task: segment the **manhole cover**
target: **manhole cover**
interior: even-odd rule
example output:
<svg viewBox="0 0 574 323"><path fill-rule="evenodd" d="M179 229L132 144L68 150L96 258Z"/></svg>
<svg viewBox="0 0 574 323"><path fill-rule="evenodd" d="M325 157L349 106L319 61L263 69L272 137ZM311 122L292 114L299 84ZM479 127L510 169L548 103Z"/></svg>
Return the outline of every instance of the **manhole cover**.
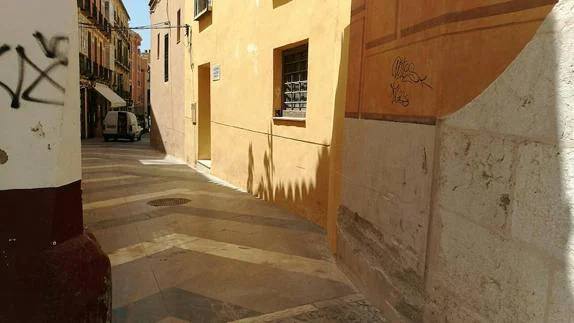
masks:
<svg viewBox="0 0 574 323"><path fill-rule="evenodd" d="M170 206L176 206L185 204L190 202L191 200L183 198L164 198L166 199L161 199L153 200L147 203L147 204L155 207Z"/></svg>

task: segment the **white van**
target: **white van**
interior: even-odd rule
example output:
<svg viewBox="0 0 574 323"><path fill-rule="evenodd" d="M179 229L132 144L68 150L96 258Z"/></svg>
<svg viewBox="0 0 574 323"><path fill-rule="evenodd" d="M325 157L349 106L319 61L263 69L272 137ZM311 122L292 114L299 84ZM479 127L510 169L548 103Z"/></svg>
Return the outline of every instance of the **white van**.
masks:
<svg viewBox="0 0 574 323"><path fill-rule="evenodd" d="M105 142L111 139L128 139L132 141L137 140L141 140L143 130L138 123L137 117L134 113L121 111L111 111L107 113L104 122L104 126L103 133Z"/></svg>

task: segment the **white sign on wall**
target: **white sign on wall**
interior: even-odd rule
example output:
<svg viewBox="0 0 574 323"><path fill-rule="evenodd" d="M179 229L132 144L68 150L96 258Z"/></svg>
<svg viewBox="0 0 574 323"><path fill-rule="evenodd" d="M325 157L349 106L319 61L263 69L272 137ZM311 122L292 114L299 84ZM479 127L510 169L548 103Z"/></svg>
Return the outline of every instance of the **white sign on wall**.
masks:
<svg viewBox="0 0 574 323"><path fill-rule="evenodd" d="M219 81L221 76L221 71L220 66L221 65L217 64L212 67L212 80L215 81Z"/></svg>

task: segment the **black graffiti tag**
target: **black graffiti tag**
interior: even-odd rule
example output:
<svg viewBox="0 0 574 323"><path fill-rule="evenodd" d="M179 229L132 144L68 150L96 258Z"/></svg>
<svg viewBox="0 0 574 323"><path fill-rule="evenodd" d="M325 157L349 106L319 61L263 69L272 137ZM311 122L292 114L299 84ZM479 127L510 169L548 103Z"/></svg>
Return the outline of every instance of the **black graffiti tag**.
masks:
<svg viewBox="0 0 574 323"><path fill-rule="evenodd" d="M410 103L410 101L407 93L402 90L400 86L401 85L396 82L391 83L392 95L392 102L393 104L397 103L402 105L403 107L407 107Z"/></svg>
<svg viewBox="0 0 574 323"><path fill-rule="evenodd" d="M414 64L409 62L405 57L397 57L394 61L391 74L394 80L391 84L391 99L393 104L399 104L405 107L410 106L410 100L407 93L402 86L404 83L419 84L424 87L432 89L431 85L427 83L427 76L420 76L415 70Z"/></svg>
<svg viewBox="0 0 574 323"><path fill-rule="evenodd" d="M53 37L48 40L39 32L35 32L33 36L36 40L45 57L52 59L53 63L42 69L33 61L28 56L25 48L19 45L14 49L18 55L18 65L19 75L16 90L12 89L7 85L0 81L0 87L7 91L11 98L11 107L14 109L19 109L21 105L20 99L31 102L54 105L64 105L63 101L33 97L32 94L37 87L44 82L48 82L61 93L65 95L65 88L50 76L51 72L60 67L67 67L68 63L67 54L62 50L61 45L63 43L67 44L70 38L63 36L57 36ZM38 73L37 78L24 89L24 83L27 69L25 67L30 67ZM9 45L5 44L0 47L0 57L12 49Z"/></svg>

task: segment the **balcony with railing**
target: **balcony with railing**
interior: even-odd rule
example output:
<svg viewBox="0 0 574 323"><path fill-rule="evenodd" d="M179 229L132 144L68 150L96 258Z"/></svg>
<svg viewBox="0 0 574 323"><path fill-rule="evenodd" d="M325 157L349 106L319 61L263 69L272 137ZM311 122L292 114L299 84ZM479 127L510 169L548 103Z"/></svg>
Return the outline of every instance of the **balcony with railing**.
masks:
<svg viewBox="0 0 574 323"><path fill-rule="evenodd" d="M97 79L101 78L100 77L100 65L98 63L94 62L92 64L93 72L93 76Z"/></svg>
<svg viewBox="0 0 574 323"><path fill-rule="evenodd" d="M103 17L103 21L101 29L104 34L109 38L111 38L111 26L109 23L108 19L104 18Z"/></svg>
<svg viewBox="0 0 574 323"><path fill-rule="evenodd" d="M79 9L84 12L88 12L90 9L90 1L88 0L77 0L77 4Z"/></svg>
<svg viewBox="0 0 574 323"><path fill-rule="evenodd" d="M81 76L83 76L89 79L92 75L92 63L90 59L85 55L81 53L79 55L80 68L80 72Z"/></svg>
<svg viewBox="0 0 574 323"><path fill-rule="evenodd" d="M131 92L129 90L125 90L122 84L121 83L119 84L114 84L112 87L112 88L116 94L117 94L121 97L127 102L128 102L128 105L131 105L132 100L131 96Z"/></svg>
<svg viewBox="0 0 574 323"><path fill-rule="evenodd" d="M101 83L109 85L112 79L112 71L106 67L90 60L86 55L79 53L80 69L80 73L84 78L97 81Z"/></svg>
<svg viewBox="0 0 574 323"><path fill-rule="evenodd" d="M100 69L98 78L101 82L106 84L110 84L111 80L111 76L112 74L111 70L107 68L104 66L100 66Z"/></svg>
<svg viewBox="0 0 574 323"><path fill-rule="evenodd" d="M89 13L88 18L93 22L97 24L98 18L98 9L96 3L92 3L90 12Z"/></svg>
<svg viewBox="0 0 574 323"><path fill-rule="evenodd" d="M110 39L112 34L112 28L110 22L102 8L97 6L95 1L87 0L77 0L78 7L91 22L103 33L106 38Z"/></svg>
<svg viewBox="0 0 574 323"><path fill-rule="evenodd" d="M98 29L103 33L106 38L110 39L111 37L111 26L106 18L104 18L104 16L100 14L100 19L98 23L97 24Z"/></svg>
<svg viewBox="0 0 574 323"><path fill-rule="evenodd" d="M117 18L115 21L115 27L117 27L113 30L117 33L117 35L121 36L122 39L126 41L129 41L129 28L124 24L122 22L121 24Z"/></svg>
<svg viewBox="0 0 574 323"><path fill-rule="evenodd" d="M117 55L115 59L115 62L119 65L125 69L129 71L130 69L130 65L131 65L128 59L128 56L126 55Z"/></svg>

